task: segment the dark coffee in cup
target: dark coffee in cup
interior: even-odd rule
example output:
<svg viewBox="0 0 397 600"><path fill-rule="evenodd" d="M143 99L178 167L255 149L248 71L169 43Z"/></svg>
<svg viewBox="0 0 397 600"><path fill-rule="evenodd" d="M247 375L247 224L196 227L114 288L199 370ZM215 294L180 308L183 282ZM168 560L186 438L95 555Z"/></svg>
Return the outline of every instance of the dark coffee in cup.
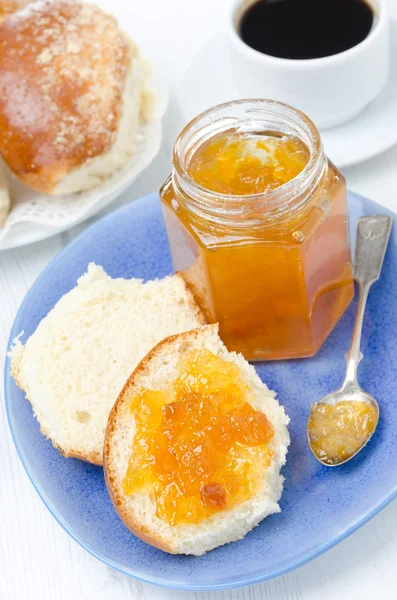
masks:
<svg viewBox="0 0 397 600"><path fill-rule="evenodd" d="M314 59L338 54L359 44L370 34L375 18L374 12L369 3L364 0L259 0L247 8L240 18L237 27L241 39L250 47L264 54L287 59Z"/></svg>

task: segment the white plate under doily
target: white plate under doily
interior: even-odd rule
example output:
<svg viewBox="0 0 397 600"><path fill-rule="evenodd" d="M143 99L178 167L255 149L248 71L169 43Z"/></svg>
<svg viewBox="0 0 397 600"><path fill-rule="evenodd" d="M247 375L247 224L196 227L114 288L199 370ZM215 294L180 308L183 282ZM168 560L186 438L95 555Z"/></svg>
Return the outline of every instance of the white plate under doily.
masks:
<svg viewBox="0 0 397 600"><path fill-rule="evenodd" d="M168 102L168 95L165 83L158 75L153 66L153 75L149 84L156 94L156 104L153 116L149 123L139 126L136 149L134 155L126 166L115 174L102 185L87 192L63 196L50 196L33 191L13 177L10 179L12 189L13 205L5 223L0 229L0 250L18 247L34 242L39 241L66 230L94 215L117 198L155 158L160 148L162 136L162 127L161 120L166 110ZM125 0L113 0L112 8L106 0L96 0L98 4L119 18L120 25L128 32L128 19L122 17L122 5Z"/></svg>
<svg viewBox="0 0 397 600"><path fill-rule="evenodd" d="M321 131L321 135L327 155L341 168L353 165L374 157L397 143L397 22L393 20L391 25L392 41L391 55L392 61L390 79L380 94L363 112L350 122L338 127ZM232 72L227 38L225 33L220 33L205 44L192 61L186 72L178 93L178 98L184 117L188 121L205 109L220 103L245 97L237 90Z"/></svg>

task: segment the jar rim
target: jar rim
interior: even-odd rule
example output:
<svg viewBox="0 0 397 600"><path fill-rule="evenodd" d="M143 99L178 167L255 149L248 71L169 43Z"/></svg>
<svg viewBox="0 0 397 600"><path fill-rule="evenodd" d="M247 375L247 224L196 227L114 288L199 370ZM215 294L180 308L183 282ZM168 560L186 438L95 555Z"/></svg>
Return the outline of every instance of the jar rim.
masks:
<svg viewBox="0 0 397 600"><path fill-rule="evenodd" d="M207 208L209 203L214 206L228 206L232 211L235 204L254 202L256 204L261 203L267 212L277 209L279 217L283 207L288 210L292 208L292 200L320 177L324 169L324 162L325 158L319 131L310 118L301 111L285 103L273 100L255 98L236 100L217 105L199 114L186 125L179 135L174 145L173 154L173 161L174 171L178 179L177 186L184 188L189 197L196 196L199 204L204 205L199 199L204 199ZM246 104L248 117L252 114L252 119L261 114L278 118L292 128L289 133L302 138L297 131L298 127L305 133L306 139L302 140L307 145L310 152L309 161L302 171L294 178L275 189L248 195L236 194L225 194L209 190L198 183L190 176L183 162L185 153L182 144L193 135L200 122L206 122L215 124L221 120L217 118L220 112L242 107Z"/></svg>

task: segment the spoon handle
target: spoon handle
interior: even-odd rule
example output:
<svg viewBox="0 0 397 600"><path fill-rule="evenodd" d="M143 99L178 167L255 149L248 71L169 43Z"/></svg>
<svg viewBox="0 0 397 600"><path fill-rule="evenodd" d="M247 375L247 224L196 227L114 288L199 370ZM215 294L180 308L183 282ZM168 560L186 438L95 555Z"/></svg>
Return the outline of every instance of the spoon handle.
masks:
<svg viewBox="0 0 397 600"><path fill-rule="evenodd" d="M350 348L346 355L347 368L346 372L345 383L352 383L357 385L357 372L358 366L363 356L360 350L361 339L364 316L368 296L371 285L379 279L392 227L392 217L380 215L365 217L358 220L355 254L354 278L358 284L359 292L357 311Z"/></svg>

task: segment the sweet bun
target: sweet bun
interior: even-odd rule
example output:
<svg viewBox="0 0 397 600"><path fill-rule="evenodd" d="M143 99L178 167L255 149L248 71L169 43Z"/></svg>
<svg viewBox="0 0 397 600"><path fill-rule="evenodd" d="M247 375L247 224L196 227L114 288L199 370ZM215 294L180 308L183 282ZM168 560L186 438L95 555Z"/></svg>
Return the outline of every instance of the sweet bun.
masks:
<svg viewBox="0 0 397 600"><path fill-rule="evenodd" d="M87 273L78 280L77 286L60 299L23 346L18 339L11 352L11 373L30 401L42 431L65 456L73 456L100 465L102 461L104 437L109 413L128 376L150 349L164 337L199 326L206 321L180 275L176 275L144 283L137 279L110 278L98 265L90 264Z"/></svg>
<svg viewBox="0 0 397 600"><path fill-rule="evenodd" d="M242 356L228 351L218 336L218 325L209 325L162 340L141 362L128 380L110 414L105 438L104 455L105 477L110 496L117 512L130 531L148 543L169 553L201 555L216 547L242 538L266 516L280 511L278 503L283 487L283 478L279 472L285 462L289 439L287 427L289 420L274 395L260 379L255 370ZM134 446L135 414L131 409L132 398L141 388L162 390L178 376L178 366L181 355L190 351L205 348L226 361L235 363L240 369L243 378L254 394L250 401L255 410L265 413L274 428L274 435L269 445L274 454L270 466L264 467L257 493L248 500L219 512L197 523L171 525L156 515L156 501L151 491L126 495L123 488L123 482Z"/></svg>
<svg viewBox="0 0 397 600"><path fill-rule="evenodd" d="M149 97L144 88L147 70L137 48L119 27L115 19L95 5L82 3L76 0L38 0L7 18L0 26L0 153L16 177L35 190L50 194L67 194L95 188L126 164L134 152L138 125L146 107L141 104Z"/></svg>

